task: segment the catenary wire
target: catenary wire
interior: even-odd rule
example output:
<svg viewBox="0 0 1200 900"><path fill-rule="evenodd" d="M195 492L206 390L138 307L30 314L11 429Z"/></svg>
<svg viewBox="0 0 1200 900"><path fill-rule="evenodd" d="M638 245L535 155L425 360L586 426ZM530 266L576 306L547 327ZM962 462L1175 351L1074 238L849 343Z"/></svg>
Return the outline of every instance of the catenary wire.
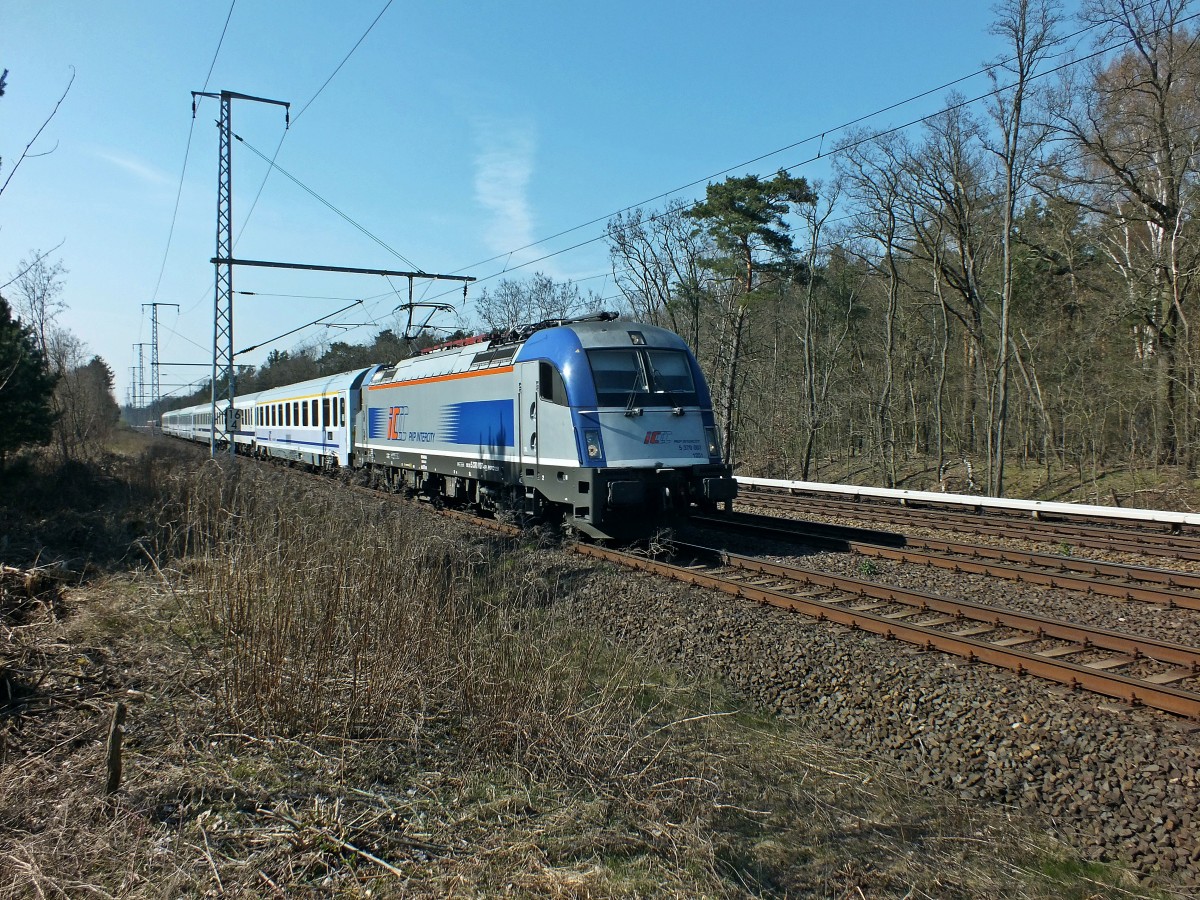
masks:
<svg viewBox="0 0 1200 900"><path fill-rule="evenodd" d="M922 92L904 100L859 117L810 137L730 167L703 179L699 179L636 204L631 205L615 213L596 218L511 251L497 255L461 268L455 271L463 271L482 265L500 258L510 258L513 254L609 219L621 212L628 211L698 185L704 182L771 157L785 151L828 136L886 112L893 110L983 74L986 74L1011 62L1013 58L1008 58L989 65L975 72ZM843 150L913 126L927 121L950 110L969 105L1012 89L1012 84L1002 86L973 98L938 110L931 114L914 119L902 125L887 129L865 136L860 140L842 145L837 149ZM279 168L284 175L358 229L408 264L416 268L412 263L364 229L339 210L288 173L239 136L238 139L269 164L269 168ZM486 281L503 274L533 265L591 244L603 239L606 235L600 235L510 267L506 265L503 271L481 277L478 281ZM1052 74L1127 45L1132 42L1131 38L1098 49L1094 52L1083 57L1073 59L1064 64L1038 73L1034 79ZM1067 41L1100 27L1101 23L1095 23L1054 41L1051 46ZM817 154L800 161L783 169L800 168L828 155L819 150ZM1200 13L1183 19L1175 25L1186 23L1200 15ZM431 299L435 300L457 292L455 291L447 291ZM365 298L368 300L391 295L382 293L375 298ZM649 218L645 221L653 221L664 213ZM1059 58L1067 51L1048 58ZM1138 8L1151 5L1147 3Z"/></svg>
<svg viewBox="0 0 1200 900"><path fill-rule="evenodd" d="M172 216L160 268L150 302L156 301L162 282L172 242L177 219L195 125L195 116L193 115L189 128L184 157L181 169ZM202 91L206 91L226 34L237 0L231 0L230 5L217 46L212 58Z"/></svg>
<svg viewBox="0 0 1200 900"><path fill-rule="evenodd" d="M913 96L851 120L835 127L743 162L702 179L697 180L683 186L661 194L642 203L652 202L693 187L701 183L755 163L819 139L823 144L824 138L830 134L839 132L887 112L901 107L984 74L988 74L1011 63L1016 57L1009 57L988 65L974 72L933 88L928 89ZM507 260L504 272L485 276L479 280L488 280L502 274L542 262L548 259L583 247L603 239L607 233L525 262L516 265L509 268L507 262L513 254L609 219L618 213L614 213L607 216L596 218L551 236L457 270L461 271L471 269L503 257ZM270 159L242 138L235 135L239 141L243 143L268 164L268 172L273 168L278 168L284 175L370 238L414 268L416 266L382 241L275 163L274 158ZM1098 27L1098 24L1091 24L1072 33L1056 39L1049 46L1054 46L1064 44ZM1126 41L1112 47L1103 48L1095 53L1081 59L1074 59L1062 66L1039 73L1036 77L1041 77L1100 54L1128 42ZM876 138L928 120L946 110L940 110L929 116L925 116L898 127L880 132L864 140ZM1011 89L1012 85L1005 85L959 105L967 105ZM822 158L823 154L819 148L816 155L787 168L797 168ZM635 204L618 211L623 212L631 210L643 204ZM448 291L434 297L435 300L455 292ZM386 5L377 17L376 22L387 9ZM1068 50L1049 58L1060 58Z"/></svg>

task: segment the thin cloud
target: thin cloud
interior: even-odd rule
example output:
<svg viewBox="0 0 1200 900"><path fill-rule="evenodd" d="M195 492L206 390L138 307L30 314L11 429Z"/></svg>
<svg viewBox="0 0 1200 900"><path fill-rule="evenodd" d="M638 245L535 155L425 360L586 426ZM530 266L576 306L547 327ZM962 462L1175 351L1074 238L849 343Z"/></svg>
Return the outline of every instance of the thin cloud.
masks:
<svg viewBox="0 0 1200 900"><path fill-rule="evenodd" d="M156 186L170 184L172 180L168 175L143 163L136 159L116 154L103 150L95 150L94 153L97 157L145 182Z"/></svg>
<svg viewBox="0 0 1200 900"><path fill-rule="evenodd" d="M474 182L476 199L491 215L485 226L484 238L492 252L501 253L533 242L533 217L527 194L534 167L536 139L532 128L513 124L482 123L477 129L477 139L480 149L475 158L475 175Z"/></svg>

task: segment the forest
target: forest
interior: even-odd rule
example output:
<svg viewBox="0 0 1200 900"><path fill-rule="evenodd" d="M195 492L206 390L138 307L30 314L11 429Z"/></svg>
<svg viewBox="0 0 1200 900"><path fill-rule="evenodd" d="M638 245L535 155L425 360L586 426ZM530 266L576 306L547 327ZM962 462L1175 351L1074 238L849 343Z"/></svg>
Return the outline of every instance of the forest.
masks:
<svg viewBox="0 0 1200 900"><path fill-rule="evenodd" d="M811 181L792 171L734 176L708 185L704 198L618 212L606 225L612 271L626 316L671 328L688 339L708 376L727 454L742 473L818 480L831 461L855 460L865 479L887 487L902 483L913 459L923 460L931 485L1003 496L1011 467L1050 471L1174 467L1193 476L1200 461L1199 333L1190 330L1198 302L1197 168L1200 163L1200 29L1192 0L1086 0L1070 18L1056 0L1005 0L995 8L992 32L1007 50L985 70L990 84L978 97L948 93L939 111L916 122L844 134L831 150L831 176ZM475 301L481 329L593 310L600 299L542 274L485 287ZM239 389L251 390L406 355L419 347L386 330L369 346L340 343L272 356L262 367L239 373Z"/></svg>

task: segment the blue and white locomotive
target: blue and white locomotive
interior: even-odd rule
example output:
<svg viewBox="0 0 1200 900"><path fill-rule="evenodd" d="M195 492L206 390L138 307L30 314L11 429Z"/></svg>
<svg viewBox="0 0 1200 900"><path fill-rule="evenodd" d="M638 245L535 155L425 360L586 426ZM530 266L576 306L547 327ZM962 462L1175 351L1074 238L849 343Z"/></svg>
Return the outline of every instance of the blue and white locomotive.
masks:
<svg viewBox="0 0 1200 900"><path fill-rule="evenodd" d="M608 538L643 532L666 512L713 505L736 497L736 483L722 458L709 393L695 358L677 335L655 326L619 322L613 313L570 320L552 320L502 336L457 341L390 366L379 366L258 393L246 405L238 398L237 446L255 454L374 471L392 487L497 512L509 511L533 518L553 518L586 535ZM163 431L188 438L171 420L183 420L196 411L182 410L164 415ZM240 440L248 429L254 434L247 449Z"/></svg>

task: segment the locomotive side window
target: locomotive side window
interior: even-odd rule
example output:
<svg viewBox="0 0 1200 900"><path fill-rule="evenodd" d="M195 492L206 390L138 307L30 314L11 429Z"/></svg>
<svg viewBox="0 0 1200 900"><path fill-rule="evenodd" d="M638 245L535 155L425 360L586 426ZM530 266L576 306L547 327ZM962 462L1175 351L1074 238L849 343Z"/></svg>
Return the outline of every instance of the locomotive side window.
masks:
<svg viewBox="0 0 1200 900"><path fill-rule="evenodd" d="M558 405L568 405L566 389L561 375L552 363L542 360L539 365L539 394L542 399Z"/></svg>

